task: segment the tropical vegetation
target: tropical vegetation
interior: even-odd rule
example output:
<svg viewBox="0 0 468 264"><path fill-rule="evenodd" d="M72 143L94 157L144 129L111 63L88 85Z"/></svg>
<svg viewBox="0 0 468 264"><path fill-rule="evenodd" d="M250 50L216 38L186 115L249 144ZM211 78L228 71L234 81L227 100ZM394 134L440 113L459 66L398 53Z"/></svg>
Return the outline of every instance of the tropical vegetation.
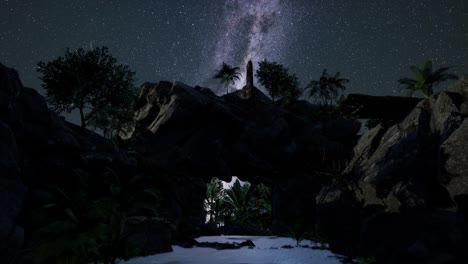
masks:
<svg viewBox="0 0 468 264"><path fill-rule="evenodd" d="M428 60L424 65L422 69L416 66L410 66L410 68L415 75L415 79L407 78L402 78L398 80L400 86L403 86L402 91L408 91L412 96L415 91L420 91L426 98L430 96L434 93L434 87L440 83L449 80L457 80L458 78L456 75L446 72L453 67L443 67L433 71L432 61Z"/></svg>
<svg viewBox="0 0 468 264"><path fill-rule="evenodd" d="M282 65L275 62L271 62L264 60L258 63L259 67L256 72L256 75L261 85L264 86L268 93L274 102L278 97L283 97L286 104L290 104L299 98L302 94L302 90L303 89L299 88L300 84L298 79L295 74L289 73L289 70Z"/></svg>
<svg viewBox="0 0 468 264"><path fill-rule="evenodd" d="M207 185L207 197L205 201L205 208L209 216L211 223L222 224L234 221L240 223L249 223L254 224L262 228L266 229L271 221L271 189L261 183L254 188L249 182L242 183L237 179L229 189L222 189L222 183L219 179L213 178L211 182Z"/></svg>
<svg viewBox="0 0 468 264"><path fill-rule="evenodd" d="M317 101L323 106L331 106L336 102L339 97L340 90L343 91L346 89L345 83L349 83L349 79L344 78L340 78L340 72L338 72L333 76L328 74L326 69L324 69L321 76L318 80L313 80L306 86L306 90L309 90L309 97Z"/></svg>
<svg viewBox="0 0 468 264"><path fill-rule="evenodd" d="M236 82L240 80L241 73L239 72L240 68L238 67L233 67L223 62L220 70L218 70L216 74L213 77L213 79L219 79L221 83L225 84L226 94L230 93L229 92L229 86L230 84L234 85Z"/></svg>
<svg viewBox="0 0 468 264"><path fill-rule="evenodd" d="M116 175L104 174L98 179L83 172L77 172L73 175L69 175L73 182L69 184L53 184L46 186L43 190L46 199L33 208L32 216L35 220L32 229L31 257L35 263L57 263L61 264L88 263L116 264L119 259L128 259L142 253L130 240L126 225L128 218L135 215L145 217L148 221L159 222L163 220L158 217L157 209L160 199L159 192L153 188L140 189Z"/></svg>

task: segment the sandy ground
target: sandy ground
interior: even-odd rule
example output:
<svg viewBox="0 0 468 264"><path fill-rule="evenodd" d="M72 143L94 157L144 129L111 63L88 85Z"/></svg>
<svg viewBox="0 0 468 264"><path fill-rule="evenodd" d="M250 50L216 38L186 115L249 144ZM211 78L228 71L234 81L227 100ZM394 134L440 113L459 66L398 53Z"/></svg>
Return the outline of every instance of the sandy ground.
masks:
<svg viewBox="0 0 468 264"><path fill-rule="evenodd" d="M295 242L292 238L272 237L244 236L216 236L212 237L202 237L195 239L199 242L241 242L248 239L252 240L256 246L253 250L246 247L240 249L230 250L219 250L208 248L195 248L187 249L176 246L173 247L174 251L170 253L159 254L151 256L136 258L120 263L131 264L209 264L213 263L220 264L312 264L339 264L341 263L337 256L327 250L319 250L308 248L301 248L283 249L282 246L287 245L295 246ZM310 242L304 241L300 245L310 245Z"/></svg>

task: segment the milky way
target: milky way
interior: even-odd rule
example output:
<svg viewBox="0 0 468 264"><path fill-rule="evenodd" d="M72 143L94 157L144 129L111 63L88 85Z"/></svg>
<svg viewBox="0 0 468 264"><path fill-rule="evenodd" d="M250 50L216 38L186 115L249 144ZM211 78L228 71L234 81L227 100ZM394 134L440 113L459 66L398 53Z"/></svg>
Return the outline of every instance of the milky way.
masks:
<svg viewBox="0 0 468 264"><path fill-rule="evenodd" d="M287 39L288 21L288 8L284 1L278 0L261 0L257 1L245 0L233 0L225 2L223 20L222 26L219 32L219 39L215 50L214 65L219 65L223 62L245 69L248 60L252 60L255 64L264 59L278 60L282 58L282 50ZM236 89L243 88L245 75L242 80L236 83Z"/></svg>
<svg viewBox="0 0 468 264"><path fill-rule="evenodd" d="M309 81L318 79L325 68L332 73L340 71L342 76L351 80L344 93L363 93L375 95L400 95L397 79L404 77L413 77L408 65L421 65L427 60L434 60L434 67L461 65L453 69L456 75L468 74L468 0L394 0L390 1L312 0L207 0L199 1L177 0L139 1L130 0L108 1L82 0L57 1L35 0L0 0L0 62L19 71L23 84L34 88L44 95L36 68L37 61L47 61L64 54L66 48L108 46L120 63L128 64L136 73L135 86L147 81L157 82L161 80L180 81L193 86L198 85L211 88L221 94L226 90L213 76L223 61L231 65L241 67L244 74L247 59L253 59L255 69L259 60L266 59L280 63L297 75L303 88ZM243 79L236 88L245 85Z"/></svg>

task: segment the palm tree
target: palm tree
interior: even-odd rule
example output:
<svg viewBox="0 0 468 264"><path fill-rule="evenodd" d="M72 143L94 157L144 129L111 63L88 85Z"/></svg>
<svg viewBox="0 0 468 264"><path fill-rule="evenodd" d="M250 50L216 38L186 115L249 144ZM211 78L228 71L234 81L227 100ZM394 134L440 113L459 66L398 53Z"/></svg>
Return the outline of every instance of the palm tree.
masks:
<svg viewBox="0 0 468 264"><path fill-rule="evenodd" d="M434 93L433 87L444 81L450 80L451 79L456 80L459 78L453 74L446 73L451 67L446 67L440 68L433 72L432 62L430 60L425 63L424 68L421 69L416 66L409 66L415 75L416 79L406 78L402 78L398 80L399 84L406 86L401 90L406 90L410 91L411 97L414 92L419 90L426 98L430 96Z"/></svg>
<svg viewBox="0 0 468 264"><path fill-rule="evenodd" d="M234 218L240 222L244 222L248 220L250 216L250 210L252 207L253 197L249 182L241 185L239 180L236 180L231 188L225 190L225 195L226 195L224 200L227 206L230 210Z"/></svg>
<svg viewBox="0 0 468 264"><path fill-rule="evenodd" d="M340 72L336 72L335 76L331 76L328 74L326 69L324 69L321 76L319 80L313 80L307 85L305 89L310 89L309 96L316 100L320 100L322 105L330 105L337 99L338 95L338 89L345 90L346 88L344 84L349 82L350 79L340 78Z"/></svg>
<svg viewBox="0 0 468 264"><path fill-rule="evenodd" d="M221 69L217 71L218 72L214 75L213 79L220 79L221 83L224 83L226 88L226 94L228 94L229 88L229 84L230 84L234 85L236 81L240 80L240 76L242 76L243 75L239 72L240 68L238 67L232 67L224 62L223 63Z"/></svg>

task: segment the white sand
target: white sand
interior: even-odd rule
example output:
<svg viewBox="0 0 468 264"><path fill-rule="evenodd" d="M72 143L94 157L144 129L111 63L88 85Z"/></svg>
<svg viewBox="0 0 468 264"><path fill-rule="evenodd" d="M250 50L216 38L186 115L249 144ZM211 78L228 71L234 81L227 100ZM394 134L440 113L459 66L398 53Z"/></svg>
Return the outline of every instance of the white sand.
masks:
<svg viewBox="0 0 468 264"><path fill-rule="evenodd" d="M208 248L195 248L187 249L176 246L173 246L173 252L154 255L152 256L135 258L121 263L132 264L216 264L299 264L341 264L334 254L327 250L316 250L309 248L300 248L284 249L280 246L287 245L296 246L295 242L292 238L272 237L244 236L214 236L212 237L202 237L195 239L199 242L218 242L222 243L227 242L241 242L249 239L253 241L256 246L253 250L246 247L240 249L226 250L219 250ZM311 244L307 240L300 245Z"/></svg>

